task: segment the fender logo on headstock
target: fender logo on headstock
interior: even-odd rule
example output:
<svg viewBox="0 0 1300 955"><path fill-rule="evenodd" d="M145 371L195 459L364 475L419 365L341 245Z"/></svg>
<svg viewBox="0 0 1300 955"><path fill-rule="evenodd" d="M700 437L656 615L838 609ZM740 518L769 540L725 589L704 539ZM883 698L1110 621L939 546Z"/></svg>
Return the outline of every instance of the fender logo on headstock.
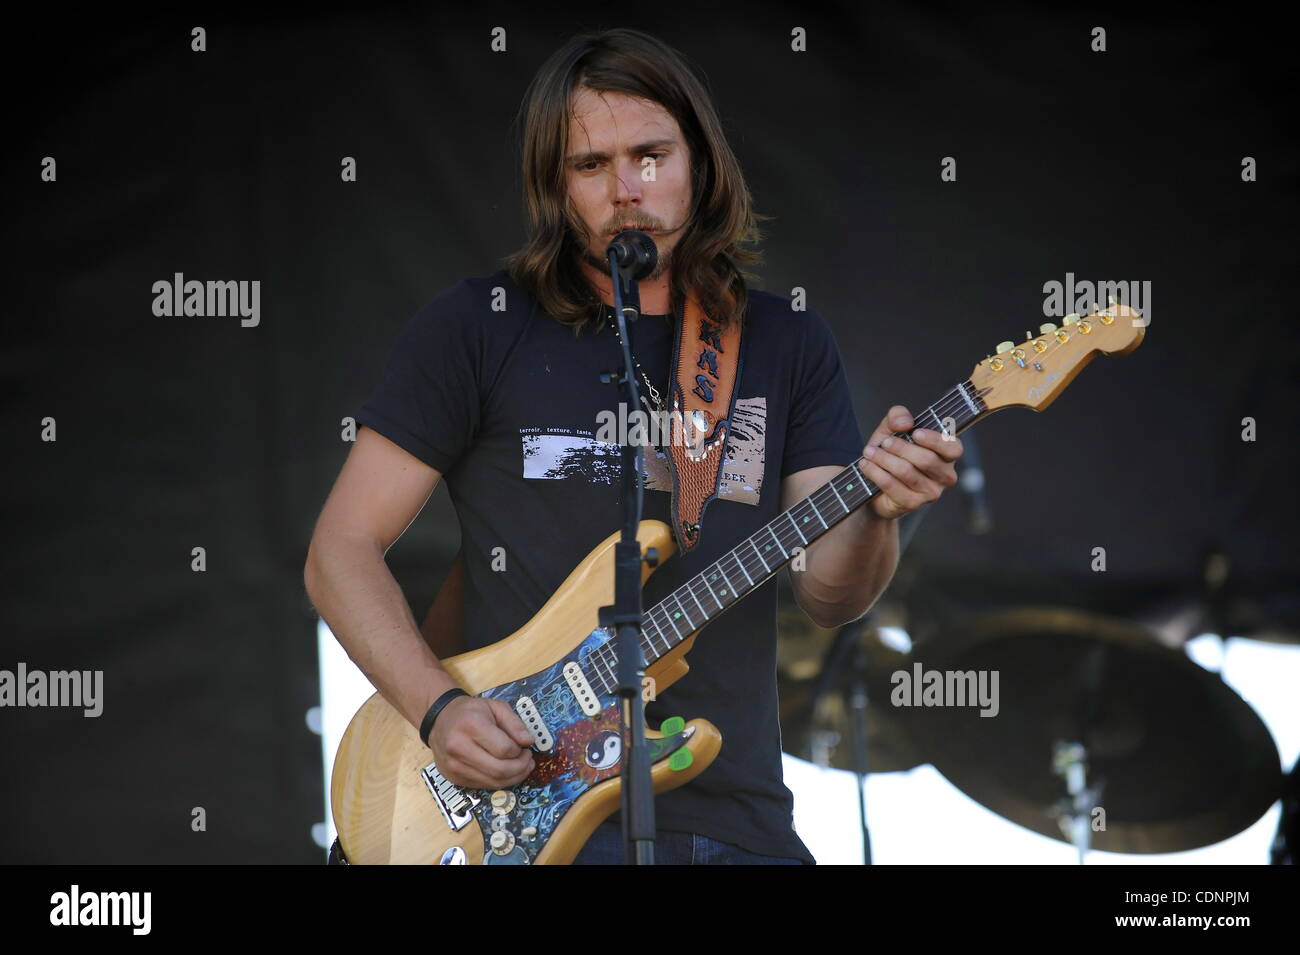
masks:
<svg viewBox="0 0 1300 955"><path fill-rule="evenodd" d="M1028 396L1030 400L1038 400L1055 381L1060 376L1060 371L1056 370L1048 378L1039 385L1029 389Z"/></svg>

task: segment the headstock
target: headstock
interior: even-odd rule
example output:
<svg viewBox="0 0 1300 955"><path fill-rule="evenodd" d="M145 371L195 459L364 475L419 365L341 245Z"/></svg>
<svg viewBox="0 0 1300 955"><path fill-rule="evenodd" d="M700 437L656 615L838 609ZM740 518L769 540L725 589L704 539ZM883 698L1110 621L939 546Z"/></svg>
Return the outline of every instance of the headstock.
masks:
<svg viewBox="0 0 1300 955"><path fill-rule="evenodd" d="M1096 354L1121 355L1133 351L1143 340L1147 320L1130 307L1112 302L1108 307L1081 318L1075 314L1067 315L1060 327L1050 323L1042 324L1038 333L1018 345L1010 341L999 344L996 354L978 364L969 379L990 411L1012 406L1022 406L1041 411L1049 405Z"/></svg>

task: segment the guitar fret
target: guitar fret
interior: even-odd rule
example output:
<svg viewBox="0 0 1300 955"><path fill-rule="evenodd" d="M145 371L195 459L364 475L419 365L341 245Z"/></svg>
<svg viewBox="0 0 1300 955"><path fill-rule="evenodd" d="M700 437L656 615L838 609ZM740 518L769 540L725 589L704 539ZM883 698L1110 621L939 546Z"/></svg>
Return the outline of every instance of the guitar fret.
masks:
<svg viewBox="0 0 1300 955"><path fill-rule="evenodd" d="M751 589L754 585L754 581L752 577L749 573L743 561L741 561L737 552L732 551L733 559L741 570L745 575Z"/></svg>
<svg viewBox="0 0 1300 955"><path fill-rule="evenodd" d="M818 518L823 524L824 529L829 529L829 526L822 516L811 497L809 497L808 502L811 507Z"/></svg>
<svg viewBox="0 0 1300 955"><path fill-rule="evenodd" d="M690 617L689 612L680 598L680 590L683 589L679 587L674 593L674 597L677 601L678 605L681 609L689 627L688 633L696 629L708 620L708 616L697 598L695 601L702 614L702 622L697 625L693 618ZM688 582L685 588L694 600L695 596Z"/></svg>
<svg viewBox="0 0 1300 955"><path fill-rule="evenodd" d="M682 640L682 635L671 613L665 610L665 613L677 636L678 640ZM680 601L678 601L678 606L681 607ZM689 622L689 617L687 617L687 618ZM676 599L674 594L674 599ZM682 611L684 614L684 609Z"/></svg>
<svg viewBox="0 0 1300 955"><path fill-rule="evenodd" d="M660 623L651 618L647 618L650 627L652 627L654 635L664 647L663 652L668 652L672 646L672 642L664 631Z"/></svg>
<svg viewBox="0 0 1300 955"><path fill-rule="evenodd" d="M663 631L662 625L655 619L655 607L651 607L645 614L645 618L648 626L652 626L662 642L665 648L664 652L671 648L672 644Z"/></svg>
<svg viewBox="0 0 1300 955"><path fill-rule="evenodd" d="M844 509L847 515L850 509L847 506L834 485L834 479L828 483L828 485L834 494L839 502L840 506Z"/></svg>
<svg viewBox="0 0 1300 955"><path fill-rule="evenodd" d="M789 559L789 553L788 553L779 539L775 534L770 523L766 528L782 553L783 557Z"/></svg>
<svg viewBox="0 0 1300 955"><path fill-rule="evenodd" d="M738 596L738 592L734 585L730 580L728 575L725 572L721 565L721 559L715 565L734 594Z"/></svg>
<svg viewBox="0 0 1300 955"><path fill-rule="evenodd" d="M704 620L708 621L708 613L695 595L693 588L688 581L687 587L688 591L699 608Z"/></svg>
<svg viewBox="0 0 1300 955"><path fill-rule="evenodd" d="M605 646L601 646L588 659L588 667L593 670L599 680L593 680L589 674L588 679L600 693L607 692L605 688L609 682L606 672L608 664L604 659Z"/></svg>
<svg viewBox="0 0 1300 955"><path fill-rule="evenodd" d="M752 549L753 548L761 563L762 562L767 573L771 574L771 569L765 560L754 542L750 538L749 542Z"/></svg>
<svg viewBox="0 0 1300 955"><path fill-rule="evenodd" d="M718 605L718 609L722 609L726 605L722 601L718 599L718 593L714 589L714 585L708 581L708 573L706 572L698 575L704 583L709 595L714 599L714 603Z"/></svg>
<svg viewBox="0 0 1300 955"><path fill-rule="evenodd" d="M850 482L846 483L845 493L851 493L855 485L860 488L866 479L862 474L855 464L851 466L854 472L853 476L854 480ZM860 501L856 503L862 503Z"/></svg>
<svg viewBox="0 0 1300 955"><path fill-rule="evenodd" d="M642 631L649 643L651 652L646 654L647 660L651 656L658 653L658 649L654 647L653 639L654 635L649 628L653 627L653 623L647 615L642 622ZM664 640L664 653L669 649L668 643ZM661 640L664 638L660 635Z"/></svg>
<svg viewBox="0 0 1300 955"><path fill-rule="evenodd" d="M797 522L795 521L791 512L787 511L785 515L799 535L804 545L807 546L807 540L800 529Z"/></svg>

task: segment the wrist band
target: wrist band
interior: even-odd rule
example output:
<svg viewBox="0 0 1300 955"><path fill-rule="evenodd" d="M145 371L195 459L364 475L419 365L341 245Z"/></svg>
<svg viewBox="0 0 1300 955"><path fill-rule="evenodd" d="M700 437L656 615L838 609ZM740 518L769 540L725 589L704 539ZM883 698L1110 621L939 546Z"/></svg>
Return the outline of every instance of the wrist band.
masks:
<svg viewBox="0 0 1300 955"><path fill-rule="evenodd" d="M437 717L441 711L451 700L461 696L470 696L466 691L458 687L454 687L443 694L430 706L422 721L420 729L422 743L427 746L430 732Z"/></svg>

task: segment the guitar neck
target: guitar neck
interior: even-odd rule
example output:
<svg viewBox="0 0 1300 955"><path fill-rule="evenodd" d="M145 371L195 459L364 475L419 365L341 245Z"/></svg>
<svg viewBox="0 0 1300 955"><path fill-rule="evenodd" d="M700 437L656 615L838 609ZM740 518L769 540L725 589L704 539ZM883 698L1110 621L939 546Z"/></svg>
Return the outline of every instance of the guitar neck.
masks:
<svg viewBox="0 0 1300 955"><path fill-rule="evenodd" d="M879 492L879 488L862 474L859 458L825 484L782 513L642 614L641 650L647 667L769 580L799 553ZM960 383L914 419L914 426L957 434L989 411L978 392L968 379ZM608 686L616 685L613 646L592 663ZM895 434L911 442L910 431Z"/></svg>

